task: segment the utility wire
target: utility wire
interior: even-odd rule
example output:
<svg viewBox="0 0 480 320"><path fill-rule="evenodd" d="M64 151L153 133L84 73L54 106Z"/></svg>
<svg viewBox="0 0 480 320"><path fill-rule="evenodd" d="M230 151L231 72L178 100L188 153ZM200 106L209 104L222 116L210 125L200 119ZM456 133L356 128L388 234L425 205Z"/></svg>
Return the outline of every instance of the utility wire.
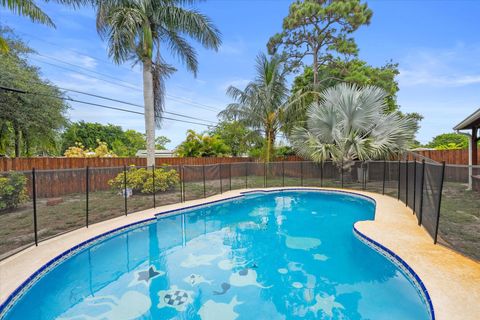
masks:
<svg viewBox="0 0 480 320"><path fill-rule="evenodd" d="M121 100L111 98L95 94L93 94L77 90L66 88L55 86L57 88L64 91L72 92L97 98L111 101L144 109L144 106ZM213 123L214 124L216 124L216 122L209 120L199 118L186 115L179 113L167 111L165 109L164 113L195 120ZM39 81L30 80L29 83L36 83L41 85L45 85L45 84ZM9 74L12 76L11 72Z"/></svg>
<svg viewBox="0 0 480 320"><path fill-rule="evenodd" d="M50 97L58 99L63 100L94 106L107 109L131 113L135 114L144 115L144 113L131 110L94 103L84 101L65 97L61 97L53 95L45 94L41 93L31 92L19 89L0 86L1 91L2 90L19 94L25 94L41 96ZM212 125L184 120L167 117L162 116L159 118L167 120L175 121L192 124L201 125L209 127L216 127L216 125Z"/></svg>
<svg viewBox="0 0 480 320"><path fill-rule="evenodd" d="M34 53L41 57L49 59L85 70L92 73L111 79L116 80L116 82L97 77L86 73L50 62L39 59L32 57L29 59L42 63L58 68L79 74L115 85L142 92L142 89L137 86L120 79L80 66L71 63L66 61L38 53ZM169 98L175 101L185 103L195 107L203 109L214 112L218 112L222 110L215 107L200 103L189 100L184 98L169 94L164 94Z"/></svg>

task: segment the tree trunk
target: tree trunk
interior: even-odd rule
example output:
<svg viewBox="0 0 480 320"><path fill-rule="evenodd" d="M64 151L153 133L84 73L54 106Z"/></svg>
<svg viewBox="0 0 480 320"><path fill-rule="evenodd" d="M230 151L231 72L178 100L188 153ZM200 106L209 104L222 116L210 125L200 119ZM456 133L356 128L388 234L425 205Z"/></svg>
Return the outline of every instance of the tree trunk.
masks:
<svg viewBox="0 0 480 320"><path fill-rule="evenodd" d="M20 139L21 141L20 134L21 134L19 128L18 129L18 124L14 123L13 125L14 131L14 135L15 153L15 157L17 157L17 158L21 156L20 147Z"/></svg>
<svg viewBox="0 0 480 320"><path fill-rule="evenodd" d="M313 79L314 89L316 89L316 86L318 82L318 52L319 51L315 50L313 56Z"/></svg>
<svg viewBox="0 0 480 320"><path fill-rule="evenodd" d="M143 63L143 80L144 102L144 109L146 138L147 158L147 166L153 166L155 163L155 125L154 102L153 83L152 66L152 62L150 59L146 59Z"/></svg>
<svg viewBox="0 0 480 320"><path fill-rule="evenodd" d="M266 156L265 160L267 163L270 162L273 154L273 149L275 141L275 135L272 129L270 128L268 128L266 133L267 141L266 152Z"/></svg>

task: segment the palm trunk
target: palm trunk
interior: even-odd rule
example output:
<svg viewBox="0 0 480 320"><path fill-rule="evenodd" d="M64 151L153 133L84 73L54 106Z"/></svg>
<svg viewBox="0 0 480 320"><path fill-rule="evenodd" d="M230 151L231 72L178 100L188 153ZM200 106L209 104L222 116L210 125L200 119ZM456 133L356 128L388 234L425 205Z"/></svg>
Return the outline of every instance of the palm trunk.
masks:
<svg viewBox="0 0 480 320"><path fill-rule="evenodd" d="M151 59L146 59L143 63L143 80L144 102L144 106L145 110L144 114L145 118L146 141L147 155L147 166L153 166L155 163L155 124L154 103L153 82L152 67L152 63Z"/></svg>
<svg viewBox="0 0 480 320"><path fill-rule="evenodd" d="M13 125L14 131L14 141L15 157L17 158L21 156L20 147L20 143L21 143L20 139L20 134L21 134L18 124L14 123Z"/></svg>

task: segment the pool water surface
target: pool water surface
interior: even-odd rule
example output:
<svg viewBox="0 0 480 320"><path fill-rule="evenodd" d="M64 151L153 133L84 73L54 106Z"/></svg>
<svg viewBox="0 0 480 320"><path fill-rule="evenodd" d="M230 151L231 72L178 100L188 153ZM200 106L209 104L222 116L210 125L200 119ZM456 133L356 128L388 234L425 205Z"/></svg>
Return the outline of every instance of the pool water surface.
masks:
<svg viewBox="0 0 480 320"><path fill-rule="evenodd" d="M11 320L58 319L82 320L101 319L123 320L138 319L344 319L431 319L428 308L421 294L412 281L392 262L359 240L352 231L355 221L374 219L375 203L363 197L333 192L297 191L282 191L262 194L253 194L227 201L185 211L124 232L83 249L48 272L29 289L2 318Z"/></svg>

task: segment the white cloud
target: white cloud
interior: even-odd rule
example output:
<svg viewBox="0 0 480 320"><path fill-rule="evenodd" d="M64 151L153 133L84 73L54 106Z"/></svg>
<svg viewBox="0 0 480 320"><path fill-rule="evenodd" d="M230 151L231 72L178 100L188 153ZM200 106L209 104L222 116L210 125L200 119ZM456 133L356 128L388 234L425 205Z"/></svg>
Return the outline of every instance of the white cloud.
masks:
<svg viewBox="0 0 480 320"><path fill-rule="evenodd" d="M480 56L480 48L477 46L467 46L460 44L450 49L418 49L409 53L400 63L400 74L398 78L401 87L415 86L422 85L432 87L458 87L477 84L480 84L480 65L478 62L478 56Z"/></svg>
<svg viewBox="0 0 480 320"><path fill-rule="evenodd" d="M219 87L219 89L225 92L231 85L240 89L244 89L247 84L252 81L249 79L232 79L234 80L229 80L222 83Z"/></svg>
<svg viewBox="0 0 480 320"><path fill-rule="evenodd" d="M244 54L247 50L247 46L246 42L242 39L238 39L236 40L222 43L221 48L220 46L219 52L220 54L231 55L239 55Z"/></svg>

